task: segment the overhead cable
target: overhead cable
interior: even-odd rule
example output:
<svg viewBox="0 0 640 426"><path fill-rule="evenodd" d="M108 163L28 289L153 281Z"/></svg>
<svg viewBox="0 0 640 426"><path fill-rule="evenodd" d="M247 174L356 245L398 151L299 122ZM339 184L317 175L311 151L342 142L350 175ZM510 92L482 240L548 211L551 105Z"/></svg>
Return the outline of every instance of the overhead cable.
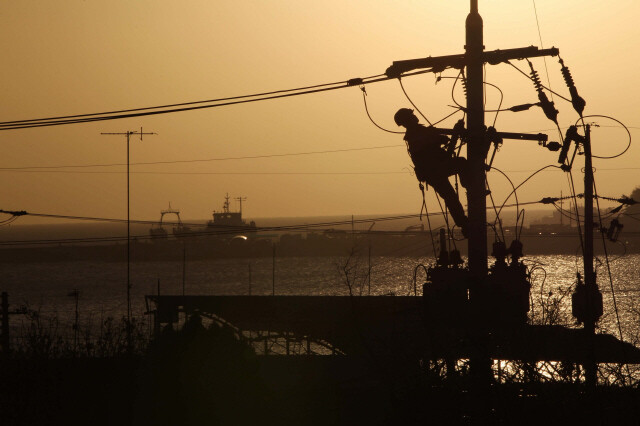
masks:
<svg viewBox="0 0 640 426"><path fill-rule="evenodd" d="M290 175L310 175L308 176L321 175L333 176L340 175L380 175L403 174L407 174L407 171L385 171L363 172L179 172L157 171L130 171L130 174L168 175L276 175L281 175L285 176ZM0 172L27 173L51 173L74 174L126 174L126 171L86 171L64 170L6 170L0 169Z"/></svg>
<svg viewBox="0 0 640 426"><path fill-rule="evenodd" d="M293 89L288 89L249 95L236 96L227 98L221 98L203 101L198 101L130 109L98 113L82 114L54 117L0 122L0 130L10 130L73 124L155 115L204 109L276 99L340 89L385 81L392 78L382 74L361 78L357 78L339 82L322 84ZM404 77L432 72L430 69L405 74Z"/></svg>
<svg viewBox="0 0 640 426"><path fill-rule="evenodd" d="M205 162L240 160L283 157L335 153L370 150L405 147L404 145L397 144L393 145L387 145L366 147L316 151L299 152L295 153L271 154L231 157L212 158L204 159L174 160L161 161L141 162L132 162L128 164L131 166L150 165L171 164L179 164ZM64 165L48 166L35 166L13 167L6 167L0 168L0 170L18 170L41 169L81 168L100 167L126 166L127 163L103 163L99 164Z"/></svg>

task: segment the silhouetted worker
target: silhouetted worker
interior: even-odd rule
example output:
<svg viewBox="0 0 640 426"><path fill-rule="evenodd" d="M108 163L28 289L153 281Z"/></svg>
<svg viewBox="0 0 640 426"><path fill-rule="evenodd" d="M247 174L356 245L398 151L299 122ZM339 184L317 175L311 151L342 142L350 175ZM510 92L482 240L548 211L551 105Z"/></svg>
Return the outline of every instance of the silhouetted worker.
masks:
<svg viewBox="0 0 640 426"><path fill-rule="evenodd" d="M406 131L404 138L408 147L408 151L414 165L414 169L418 180L432 186L439 196L443 198L457 226L461 228L462 233L466 238L468 221L457 194L449 181L448 176L458 174L463 187L467 188L467 162L465 158L453 156L442 148L450 141L446 136L438 134L434 127L426 127L420 124L418 119L411 109L401 108L394 114L394 119L397 125L405 127Z"/></svg>

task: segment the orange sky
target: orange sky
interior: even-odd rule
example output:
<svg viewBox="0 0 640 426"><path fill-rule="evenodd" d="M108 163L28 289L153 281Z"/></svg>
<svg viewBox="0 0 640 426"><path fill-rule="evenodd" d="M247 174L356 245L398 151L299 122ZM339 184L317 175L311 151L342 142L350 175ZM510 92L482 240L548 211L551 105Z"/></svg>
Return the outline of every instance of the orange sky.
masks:
<svg viewBox="0 0 640 426"><path fill-rule="evenodd" d="M0 48L2 52L0 121L114 110L247 94L337 81L383 73L393 60L462 53L468 1L284 1L168 1L158 0L62 1L50 2L22 0L5 4L0 12ZM131 212L134 219L156 219L169 202L188 219L204 219L221 206L224 194L248 197L243 209L248 217L409 213L419 213L421 199L415 178L408 173L409 160L400 135L385 133L373 126L365 114L358 87L324 93L199 111L88 124L0 132L0 167L49 166L118 163L125 162L125 137L101 136L100 132L121 132L142 127L159 135L131 140L132 162L208 159L396 145L391 148L330 154L133 167L131 178ZM609 114L629 125L635 137L640 127L637 77L640 4L635 1L536 0L544 47L558 46L587 104L585 114ZM49 171L1 172L5 183L0 188L0 209L79 216L126 217L126 177L122 166ZM540 46L533 5L531 1L479 0L485 27L486 49ZM618 196L640 185L640 144L633 144L625 156L612 160L595 160L597 189L601 195ZM535 142L506 142L493 164L507 172L517 184L533 171L556 160L557 154L539 148ZM452 112L451 79L436 83L432 73L403 80L409 93L428 118L436 120ZM396 80L367 86L370 112L380 125L397 131L391 115L400 107L410 106ZM487 67L487 80L504 90L504 106L537 101L532 84L507 65ZM520 202L569 193L566 178L558 171L540 173L518 192ZM530 132L554 128L539 109L519 113L501 112L497 121L497 130ZM625 133L618 128L604 127L594 129L594 154L612 155L626 147ZM553 90L567 94L555 57L546 60ZM490 173L490 182L496 200L502 201L510 189L502 175ZM573 124L578 117L570 105L556 98L561 127ZM487 90L487 109L497 108L496 91ZM547 82L543 59L533 62ZM573 175L580 180L581 157ZM436 203L430 190L428 202L435 211ZM22 218L18 223L35 223L34 219ZM459 116L442 123L451 127ZM487 125L492 123L495 115L487 113ZM597 120L602 127L615 123Z"/></svg>

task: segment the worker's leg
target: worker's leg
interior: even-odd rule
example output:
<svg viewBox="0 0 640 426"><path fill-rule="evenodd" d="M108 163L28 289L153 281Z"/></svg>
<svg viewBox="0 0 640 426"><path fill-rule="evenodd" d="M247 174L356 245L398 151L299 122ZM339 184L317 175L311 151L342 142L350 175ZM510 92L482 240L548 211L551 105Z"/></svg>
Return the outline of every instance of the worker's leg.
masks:
<svg viewBox="0 0 640 426"><path fill-rule="evenodd" d="M450 170L449 171L449 175L458 174L460 178L460 184L465 188L467 188L469 183L468 162L466 158L462 157L456 157L451 160Z"/></svg>
<svg viewBox="0 0 640 426"><path fill-rule="evenodd" d="M468 221L463 208L456 193L447 177L441 177L443 178L431 179L429 183L444 201L454 220L456 225L465 231L468 223Z"/></svg>

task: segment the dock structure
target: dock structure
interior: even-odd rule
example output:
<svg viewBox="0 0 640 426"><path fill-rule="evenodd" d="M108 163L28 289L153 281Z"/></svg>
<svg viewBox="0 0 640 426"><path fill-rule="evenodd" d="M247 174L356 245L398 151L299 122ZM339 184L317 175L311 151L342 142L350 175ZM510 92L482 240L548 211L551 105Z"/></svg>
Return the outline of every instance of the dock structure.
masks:
<svg viewBox="0 0 640 426"><path fill-rule="evenodd" d="M245 338L253 341L255 347L264 347L266 355L276 339L281 339L280 347L287 350L270 352L284 355L314 354L350 357L356 359L401 357L406 360L425 361L469 359L475 352L473 331L465 327L465 318L447 323L430 321L423 296L205 296L151 295L146 298L158 332L165 326L177 327L181 318L198 315L232 327ZM597 363L640 364L640 349L628 343L623 342L608 334L599 334L591 341L583 330L557 326L524 324L516 326L511 325L503 327L494 326L486 343L487 356L494 360L508 360L528 362L548 361L569 362L581 364L587 361L587 354L593 353ZM309 350L312 346L325 348L319 351ZM292 351L294 343L303 349ZM264 345L255 345L260 339Z"/></svg>

